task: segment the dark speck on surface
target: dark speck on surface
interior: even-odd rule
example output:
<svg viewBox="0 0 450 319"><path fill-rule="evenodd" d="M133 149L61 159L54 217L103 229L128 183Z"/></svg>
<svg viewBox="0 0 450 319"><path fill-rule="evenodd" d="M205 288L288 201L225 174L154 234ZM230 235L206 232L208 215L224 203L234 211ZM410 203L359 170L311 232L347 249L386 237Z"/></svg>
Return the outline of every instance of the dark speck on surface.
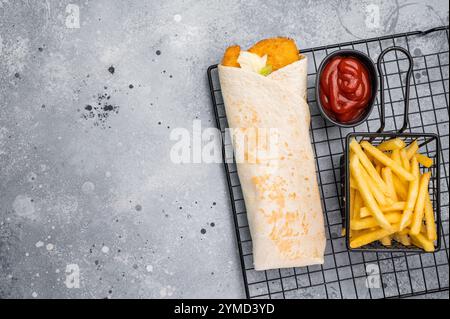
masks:
<svg viewBox="0 0 450 319"><path fill-rule="evenodd" d="M113 106L109 104L105 105L103 109L106 111L112 111L113 110Z"/></svg>
<svg viewBox="0 0 450 319"><path fill-rule="evenodd" d="M141 211L142 210L142 206L139 204L138 203L135 207L136 211Z"/></svg>
<svg viewBox="0 0 450 319"><path fill-rule="evenodd" d="M43 50L42 46L41 48L40 46L38 49L39 52L42 52Z"/></svg>
<svg viewBox="0 0 450 319"><path fill-rule="evenodd" d="M20 75L17 71L14 75L16 78L20 78Z"/></svg>
<svg viewBox="0 0 450 319"><path fill-rule="evenodd" d="M114 66L110 66L108 69L108 71L112 74L114 74L115 70Z"/></svg>
<svg viewBox="0 0 450 319"><path fill-rule="evenodd" d="M182 210L184 208L181 206L179 206L179 209Z"/></svg>
<svg viewBox="0 0 450 319"><path fill-rule="evenodd" d="M215 206L216 204L216 202L211 203Z"/></svg>
<svg viewBox="0 0 450 319"><path fill-rule="evenodd" d="M215 227L215 223L213 222L211 222L210 225L211 227Z"/></svg>
<svg viewBox="0 0 450 319"><path fill-rule="evenodd" d="M85 108L85 110L91 111L92 110L92 106L90 105L86 105Z"/></svg>
<svg viewBox="0 0 450 319"><path fill-rule="evenodd" d="M133 89L134 87L131 83L129 86L130 89Z"/></svg>
<svg viewBox="0 0 450 319"><path fill-rule="evenodd" d="M201 234L205 234L206 233L206 229L203 228L200 230Z"/></svg>
<svg viewBox="0 0 450 319"><path fill-rule="evenodd" d="M160 56L158 55L161 55L161 51L160 50L156 50L155 54L156 52L156 55Z"/></svg>

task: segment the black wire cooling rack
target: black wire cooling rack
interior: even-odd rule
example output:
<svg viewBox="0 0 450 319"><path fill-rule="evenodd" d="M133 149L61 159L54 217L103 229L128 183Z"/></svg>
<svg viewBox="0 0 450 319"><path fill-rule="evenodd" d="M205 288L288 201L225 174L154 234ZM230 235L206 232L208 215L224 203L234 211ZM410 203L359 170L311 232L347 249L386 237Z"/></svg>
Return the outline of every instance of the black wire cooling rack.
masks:
<svg viewBox="0 0 450 319"><path fill-rule="evenodd" d="M449 290L449 25L425 31L417 31L301 50L308 58L308 102L311 112L311 139L315 153L318 180L324 209L327 240L324 265L263 271L255 271L253 267L251 239L247 221L245 206L235 164L228 158L231 145L224 140L223 149L224 164L233 214L247 298L387 298L408 297ZM413 54L414 68L411 90L409 119L410 125L407 131L419 133L433 132L439 135L441 142L441 224L441 249L434 253L395 253L349 252L346 248L345 239L341 234L342 221L340 211L340 159L345 147L345 136L351 132L374 132L379 126L379 101L366 123L354 128L340 128L324 121L317 108L314 86L318 66L325 56L338 49L351 48L365 52L375 61L382 50L394 45L403 47ZM386 131L397 130L403 122L402 113L405 87L406 59L393 54L386 57L383 65L386 83ZM227 122L217 72L217 64L208 68L208 77L217 125L224 135Z"/></svg>

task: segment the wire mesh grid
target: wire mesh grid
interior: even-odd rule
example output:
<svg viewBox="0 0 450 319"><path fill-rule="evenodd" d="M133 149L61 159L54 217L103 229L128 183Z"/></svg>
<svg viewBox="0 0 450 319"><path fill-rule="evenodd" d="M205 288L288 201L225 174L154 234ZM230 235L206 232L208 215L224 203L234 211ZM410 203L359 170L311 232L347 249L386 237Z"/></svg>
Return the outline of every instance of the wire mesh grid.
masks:
<svg viewBox="0 0 450 319"><path fill-rule="evenodd" d="M449 26L444 26L423 32L417 31L302 50L302 54L308 56L308 102L311 113L311 141L315 152L317 176L324 210L327 241L324 264L306 267L281 269L265 271L255 271L253 267L251 238L248 226L244 201L235 164L226 158L224 165L231 201L246 294L248 298L268 299L285 298L390 298L415 296L449 289L449 166L449 43ZM375 61L382 50L393 45L404 47L413 54L414 66L410 101L409 126L407 132L423 133L434 132L441 138L441 176L440 180L441 192L441 249L435 253L399 252L394 253L350 252L346 249L345 237L341 236L342 224L340 194L340 159L344 151L346 135L351 132L374 132L379 126L379 103L377 98L376 107L367 121L356 128L340 128L327 123L321 116L317 108L314 86L317 69L325 56L338 49L351 48L365 52ZM406 59L398 57L396 52L385 57L383 65L386 84L386 131L396 130L401 126L404 95L404 79L406 72ZM217 73L217 64L208 68L208 77L217 125L223 134L228 126ZM225 151L230 145L224 142L224 159L229 152Z"/></svg>

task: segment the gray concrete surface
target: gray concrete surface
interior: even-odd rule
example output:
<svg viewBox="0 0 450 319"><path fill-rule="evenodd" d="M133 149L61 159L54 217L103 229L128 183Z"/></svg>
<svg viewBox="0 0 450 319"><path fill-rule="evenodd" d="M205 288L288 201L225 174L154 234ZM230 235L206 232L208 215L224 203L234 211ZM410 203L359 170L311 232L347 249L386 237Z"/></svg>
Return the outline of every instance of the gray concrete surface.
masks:
<svg viewBox="0 0 450 319"><path fill-rule="evenodd" d="M172 164L168 153L173 143L168 136L174 127L191 128L193 119L200 119L204 127L214 125L205 71L208 66L218 62L226 46L236 42L245 46L263 38L278 35L292 36L302 48L449 24L449 8L446 0L418 1L189 1L15 1L1 0L0 5L0 298L105 298L152 298L245 297L228 196L221 164ZM80 282L66 280L67 274L76 276L78 269ZM79 8L79 28L75 19ZM448 292L436 296L448 298ZM369 15L375 8L380 14Z"/></svg>

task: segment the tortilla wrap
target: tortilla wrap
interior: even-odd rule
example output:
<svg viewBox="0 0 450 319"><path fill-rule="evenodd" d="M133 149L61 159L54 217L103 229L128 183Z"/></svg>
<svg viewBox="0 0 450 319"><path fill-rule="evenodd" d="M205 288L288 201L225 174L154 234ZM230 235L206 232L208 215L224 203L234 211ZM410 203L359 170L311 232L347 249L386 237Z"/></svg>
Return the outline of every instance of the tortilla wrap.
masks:
<svg viewBox="0 0 450 319"><path fill-rule="evenodd" d="M273 135L276 156L267 151L267 144L262 143L245 150L244 160L236 163L245 203L253 247L253 262L256 270L304 266L323 263L326 240L321 202L316 176L315 161L309 133L310 114L306 99L306 74L307 58L303 58L266 76L239 68L219 65L218 69L221 88L229 127L244 134L255 129L270 129L269 135ZM246 148L241 139L235 139L232 144L235 151Z"/></svg>

